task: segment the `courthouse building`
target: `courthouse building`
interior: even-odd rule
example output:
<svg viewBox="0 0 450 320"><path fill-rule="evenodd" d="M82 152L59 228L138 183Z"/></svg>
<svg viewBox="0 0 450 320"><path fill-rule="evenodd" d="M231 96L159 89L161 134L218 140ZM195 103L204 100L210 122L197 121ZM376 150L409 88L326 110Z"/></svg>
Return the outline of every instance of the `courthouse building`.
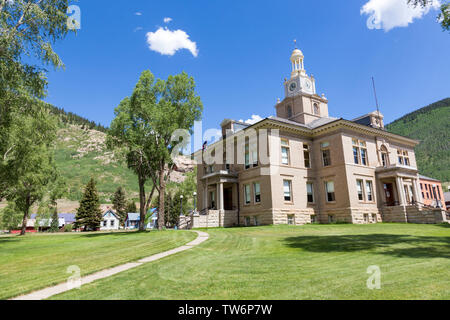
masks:
<svg viewBox="0 0 450 320"><path fill-rule="evenodd" d="M270 117L252 125L229 119L222 121L223 139L195 153L197 160L204 160L206 154L226 160L222 163L208 164L203 161L198 162L198 188L197 195L198 213L189 221L184 221L192 227L287 224L298 225L317 222L322 223L344 222L358 224L384 222L440 223L447 218L445 212L422 207L423 201L414 149L419 142L409 138L387 132L384 127L383 115L376 111L352 120L329 117L327 97L316 93L316 79L305 71L303 53L296 48L291 55L292 71L291 77L284 82L285 98L276 104L276 116ZM236 141L251 131L258 132L267 129L268 155L270 162L259 161L259 154L250 138L244 140L246 145L242 148ZM221 149L216 146L223 142L233 146L232 162L224 151L223 156L215 154ZM258 136L258 147L262 138ZM244 159L241 163L239 157Z"/></svg>

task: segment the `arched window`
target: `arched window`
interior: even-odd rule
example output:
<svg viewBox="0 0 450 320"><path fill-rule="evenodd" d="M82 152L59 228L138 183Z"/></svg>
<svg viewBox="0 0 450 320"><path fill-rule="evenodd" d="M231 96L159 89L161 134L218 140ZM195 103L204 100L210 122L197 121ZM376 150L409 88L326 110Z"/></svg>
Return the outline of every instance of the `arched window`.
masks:
<svg viewBox="0 0 450 320"><path fill-rule="evenodd" d="M380 149L381 157L382 166L384 167L388 167L389 165L389 155L388 150L385 145L382 145Z"/></svg>
<svg viewBox="0 0 450 320"><path fill-rule="evenodd" d="M292 118L293 115L292 108L291 106L287 106L287 116L289 119Z"/></svg>
<svg viewBox="0 0 450 320"><path fill-rule="evenodd" d="M314 103L314 114L316 115L320 115L320 108L318 104L316 103Z"/></svg>

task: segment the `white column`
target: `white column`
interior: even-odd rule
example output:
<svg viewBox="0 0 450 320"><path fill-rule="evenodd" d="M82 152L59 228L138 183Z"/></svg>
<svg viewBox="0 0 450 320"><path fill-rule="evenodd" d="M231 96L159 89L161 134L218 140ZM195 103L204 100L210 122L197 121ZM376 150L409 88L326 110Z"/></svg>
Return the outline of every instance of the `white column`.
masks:
<svg viewBox="0 0 450 320"><path fill-rule="evenodd" d="M413 186L413 190L415 194L415 198L416 202L423 203L422 192L420 188L419 181L418 179L414 179L412 180Z"/></svg>
<svg viewBox="0 0 450 320"><path fill-rule="evenodd" d="M208 187L207 183L205 183L204 190L204 196L203 203L204 201L203 209L207 210L208 208Z"/></svg>
<svg viewBox="0 0 450 320"><path fill-rule="evenodd" d="M221 211L219 212L224 212L224 185L221 181L218 185L218 209Z"/></svg>
<svg viewBox="0 0 450 320"><path fill-rule="evenodd" d="M399 201L401 206L406 206L406 196L404 190L403 178L399 177L396 178L397 189Z"/></svg>

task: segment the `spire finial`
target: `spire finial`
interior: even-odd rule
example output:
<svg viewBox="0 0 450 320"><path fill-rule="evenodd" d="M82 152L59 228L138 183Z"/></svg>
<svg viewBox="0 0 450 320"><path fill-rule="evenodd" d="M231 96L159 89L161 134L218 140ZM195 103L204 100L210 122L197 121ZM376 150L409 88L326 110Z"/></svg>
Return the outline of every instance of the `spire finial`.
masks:
<svg viewBox="0 0 450 320"><path fill-rule="evenodd" d="M294 44L296 50L297 48L297 41L298 40L294 39Z"/></svg>

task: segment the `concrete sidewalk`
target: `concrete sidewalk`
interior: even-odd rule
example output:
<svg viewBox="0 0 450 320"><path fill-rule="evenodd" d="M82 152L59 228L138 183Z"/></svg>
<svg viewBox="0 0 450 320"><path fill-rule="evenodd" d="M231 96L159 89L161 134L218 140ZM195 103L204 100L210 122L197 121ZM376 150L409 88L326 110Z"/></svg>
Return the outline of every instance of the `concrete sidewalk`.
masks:
<svg viewBox="0 0 450 320"><path fill-rule="evenodd" d="M177 253L188 250L208 240L209 238L209 234L199 231L195 231L199 236L193 241L183 246L145 258L133 263L129 263L115 267L110 269L106 269L90 275L81 278L81 284L82 286L100 279L103 279L131 269L142 265L146 263L152 262ZM53 296L73 289L66 282L58 285L40 290L29 294L23 295L10 300L42 300L47 299Z"/></svg>

